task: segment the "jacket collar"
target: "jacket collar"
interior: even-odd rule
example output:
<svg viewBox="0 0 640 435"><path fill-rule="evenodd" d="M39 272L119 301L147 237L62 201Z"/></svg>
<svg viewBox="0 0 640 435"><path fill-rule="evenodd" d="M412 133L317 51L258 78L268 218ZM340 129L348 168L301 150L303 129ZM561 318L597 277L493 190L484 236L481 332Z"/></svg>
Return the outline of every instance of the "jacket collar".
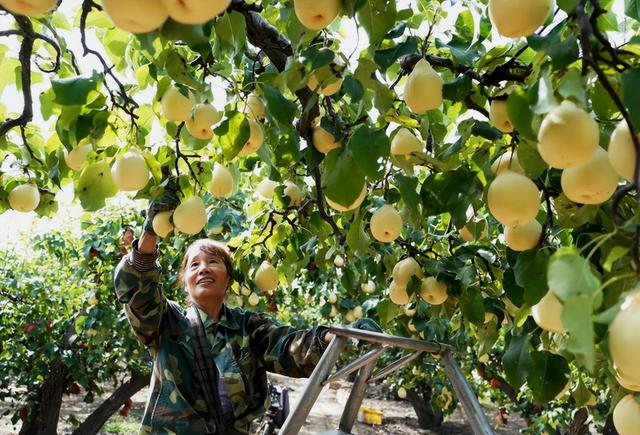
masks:
<svg viewBox="0 0 640 435"><path fill-rule="evenodd" d="M233 311L224 304L223 303L221 311L220 320L218 323L221 326L231 330L236 330L240 329L236 318ZM193 304L197 309L201 319L206 330L207 329L215 325L216 323L207 313L200 308L197 304L193 303Z"/></svg>

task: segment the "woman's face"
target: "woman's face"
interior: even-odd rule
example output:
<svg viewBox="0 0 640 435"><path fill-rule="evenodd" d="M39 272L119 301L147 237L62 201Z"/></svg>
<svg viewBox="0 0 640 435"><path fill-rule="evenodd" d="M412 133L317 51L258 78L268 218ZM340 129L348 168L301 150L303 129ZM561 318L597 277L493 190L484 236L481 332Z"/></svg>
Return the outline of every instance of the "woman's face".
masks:
<svg viewBox="0 0 640 435"><path fill-rule="evenodd" d="M209 300L223 299L231 279L228 274L223 260L217 256L201 250L198 246L195 246L187 252L187 260L184 273L185 286L193 301L202 306Z"/></svg>

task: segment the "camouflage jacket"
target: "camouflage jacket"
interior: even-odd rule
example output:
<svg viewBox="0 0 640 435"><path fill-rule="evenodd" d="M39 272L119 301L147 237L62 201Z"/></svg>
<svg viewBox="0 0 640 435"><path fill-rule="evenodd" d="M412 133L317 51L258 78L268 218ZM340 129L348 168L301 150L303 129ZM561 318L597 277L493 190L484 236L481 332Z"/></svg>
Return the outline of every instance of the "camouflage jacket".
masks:
<svg viewBox="0 0 640 435"><path fill-rule="evenodd" d="M150 394L142 421L140 434L202 434L215 432L206 422L210 420L204 400L196 386L193 374L194 354L186 311L175 302L167 299L160 289L161 270L156 263L149 271L141 272L134 267L131 252L117 266L114 279L116 293L137 337L149 350L154 360ZM266 371L270 371L292 377L309 377L326 346L320 337L326 327L318 326L310 330L298 330L278 324L264 314L223 306L220 321L216 323L203 311L199 310L209 341L212 345L212 354L232 404L233 415L225 415L225 427L240 433L248 433L250 422L263 413L269 406Z"/></svg>

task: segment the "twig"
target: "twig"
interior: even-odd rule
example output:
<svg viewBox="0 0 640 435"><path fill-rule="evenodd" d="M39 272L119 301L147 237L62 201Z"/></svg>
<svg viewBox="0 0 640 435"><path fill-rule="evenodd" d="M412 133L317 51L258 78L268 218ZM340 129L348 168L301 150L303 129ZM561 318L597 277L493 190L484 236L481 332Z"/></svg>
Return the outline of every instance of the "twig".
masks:
<svg viewBox="0 0 640 435"><path fill-rule="evenodd" d="M24 126L32 120L33 116L33 102L31 90L31 55L33 51L33 46L35 38L33 27L30 20L23 16L13 15L20 28L23 38L19 52L19 59L21 66L21 82L24 101L23 111L19 117L5 121L4 123L0 124L0 137L5 136L8 131L17 126Z"/></svg>
<svg viewBox="0 0 640 435"><path fill-rule="evenodd" d="M136 122L138 116L134 111L139 107L136 101L130 97L126 91L125 87L113 71L113 66L109 66L106 61L100 53L88 47L86 39L86 23L88 14L94 9L101 10L100 6L92 0L84 0L82 4L82 11L80 19L81 42L85 56L91 54L98 58L103 68L103 72L114 80L119 89L119 96L123 99L123 104L119 103L111 89L107 86L109 92L111 97L112 103L115 107L119 108L129 115L133 127L137 130L138 126Z"/></svg>
<svg viewBox="0 0 640 435"><path fill-rule="evenodd" d="M316 200L318 207L319 213L322 219L326 221L331 226L338 241L340 245L343 245L346 239L344 234L341 232L333 218L327 214L324 202L324 196L322 191L322 187L321 174L319 167L314 168L314 176L316 191Z"/></svg>
<svg viewBox="0 0 640 435"><path fill-rule="evenodd" d="M182 159L186 164L189 170L191 175L195 181L198 186L203 187L199 180L191 164L188 159L188 156L182 153L180 149L180 135L185 122L182 122L178 127L175 137L175 147L176 157L174 165L175 165L176 177L179 177L179 160Z"/></svg>

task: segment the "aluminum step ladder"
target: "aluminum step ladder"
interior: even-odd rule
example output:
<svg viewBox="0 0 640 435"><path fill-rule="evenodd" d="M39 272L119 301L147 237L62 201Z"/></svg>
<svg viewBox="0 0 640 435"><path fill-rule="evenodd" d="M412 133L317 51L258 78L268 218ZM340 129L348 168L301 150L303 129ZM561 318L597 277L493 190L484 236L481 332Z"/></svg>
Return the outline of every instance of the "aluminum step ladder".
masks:
<svg viewBox="0 0 640 435"><path fill-rule="evenodd" d="M457 362L452 354L454 348L444 344L413 339L340 326L332 326L328 330L337 336L327 348L309 379L308 384L296 407L289 415L278 433L280 435L291 435L298 434L324 386L359 370L343 412L338 429L322 433L321 435L350 435L369 383L381 379L425 353L439 356L447 376L451 383L475 435L495 435L473 390L466 381ZM331 373L341 353L350 339L355 339L374 344L371 350L346 366ZM399 359L380 370L373 372L377 359L385 350L395 347L413 350L414 352Z"/></svg>

